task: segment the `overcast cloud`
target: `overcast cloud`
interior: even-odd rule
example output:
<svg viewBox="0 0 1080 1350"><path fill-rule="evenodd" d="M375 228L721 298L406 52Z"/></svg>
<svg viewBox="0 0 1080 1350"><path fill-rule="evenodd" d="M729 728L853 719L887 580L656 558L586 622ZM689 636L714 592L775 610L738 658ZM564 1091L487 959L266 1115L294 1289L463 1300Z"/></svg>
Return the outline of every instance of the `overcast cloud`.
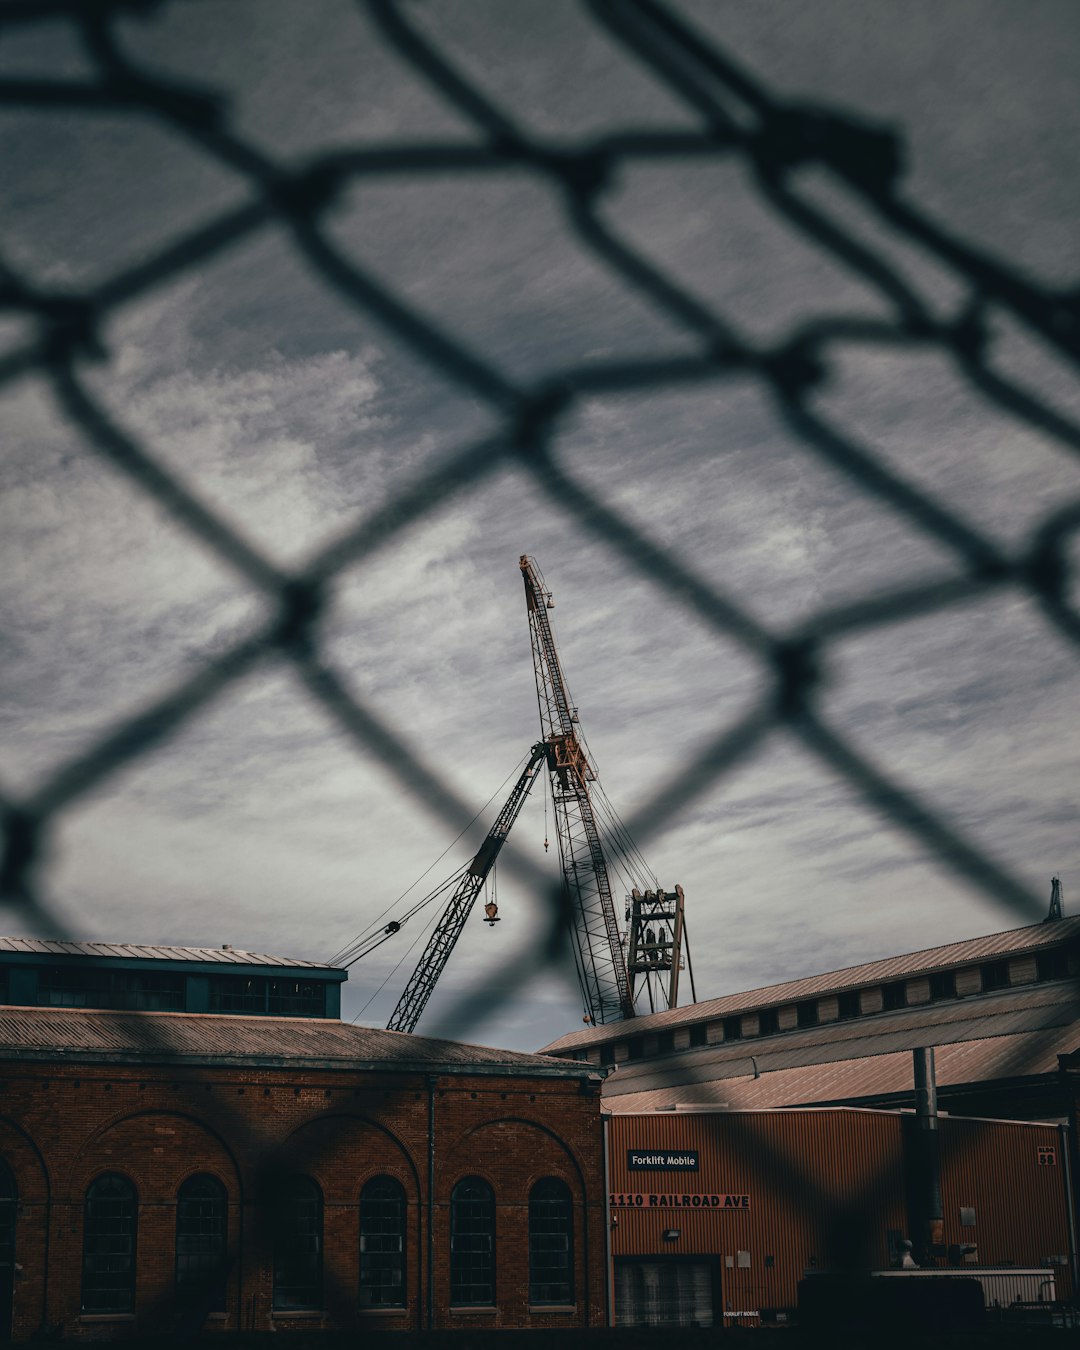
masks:
<svg viewBox="0 0 1080 1350"><path fill-rule="evenodd" d="M764 688L759 663L637 572L519 471L508 468L447 501L336 585L324 653L350 689L476 811L501 788L538 733L536 702L517 555L534 555L554 592L562 658L608 797L628 819L718 731L743 717ZM307 698L288 666L270 659L167 742L63 813L52 835L42 890L75 937L216 946L326 959L378 916L452 844L454 835ZM492 425L494 415L317 278L276 226L119 309L106 328L107 361L85 366L86 381L123 427L279 566L294 566ZM947 227L1051 288L1079 284L1080 15L1072 1L696 3L681 8L778 95L811 98L898 126L907 140L906 193ZM267 603L85 444L39 376L0 389L3 664L1 786L8 797L26 796L102 733L266 620ZM559 426L557 453L582 483L778 634L839 603L960 572L943 546L808 452L752 377L583 400ZM1018 920L877 814L783 730L647 840L644 851L663 884L685 886L698 994L701 998L1016 925ZM829 652L824 712L851 742L1039 896L1059 872L1069 908L1080 887L1076 794L1078 656L1017 589L837 642ZM522 172L360 181L328 217L333 240L401 297L515 382L581 362L691 351L691 337L580 246L552 189ZM232 129L285 162L334 147L477 138L474 130L388 49L360 5L254 0L223 5L173 3L122 27L128 50L157 71L227 91ZM248 197L246 184L153 118L132 114L6 109L0 118L5 177L0 255L38 287L89 288ZM899 475L1005 548L1017 548L1049 513L1080 497L1080 461L1055 440L992 408L939 354L841 346L815 405ZM621 236L755 340L772 343L815 314L889 317L881 297L774 215L738 161L694 159L626 169L603 199L603 217ZM404 10L528 131L571 141L616 130L696 128L693 114L570 0L434 0ZM430 1009L502 971L537 937L537 899L503 877L499 928L471 923ZM897 266L937 314L954 314L965 298L954 277L880 228L825 180L806 174L805 188ZM532 1049L579 1023L578 997L563 979L538 979L471 1037ZM1063 413L1080 416L1076 374L1001 316L995 319L998 366ZM0 77L83 78L91 69L63 23L26 26L0 47ZM411 929L352 970L345 1015L385 1022L410 968ZM538 798L517 824L514 843L540 867L554 868ZM0 358L26 338L16 315L0 331ZM462 844L431 872L422 889L466 860ZM23 916L6 910L0 928L24 933Z"/></svg>

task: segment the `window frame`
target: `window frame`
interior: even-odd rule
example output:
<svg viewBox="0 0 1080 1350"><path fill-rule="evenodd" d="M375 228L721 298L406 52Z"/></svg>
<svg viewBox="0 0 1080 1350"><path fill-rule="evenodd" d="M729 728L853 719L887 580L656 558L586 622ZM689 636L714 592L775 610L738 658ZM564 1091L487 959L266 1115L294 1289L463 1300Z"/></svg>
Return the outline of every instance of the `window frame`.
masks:
<svg viewBox="0 0 1080 1350"><path fill-rule="evenodd" d="M885 983L881 986L882 998L882 1011L887 1012L900 1010L908 1006L908 991L906 978Z"/></svg>
<svg viewBox="0 0 1080 1350"><path fill-rule="evenodd" d="M186 1003L186 982L183 974L166 969L107 969L97 966L68 966L58 964L38 966L36 1005L47 1007L151 1011L183 1011Z"/></svg>
<svg viewBox="0 0 1080 1350"><path fill-rule="evenodd" d="M99 1174L89 1182L84 1193L80 1301L80 1311L87 1315L132 1315L136 1307L139 1203L137 1188L130 1178L120 1172L108 1171ZM90 1270L100 1258L108 1268L120 1262L120 1269ZM105 1284L105 1276L119 1276L122 1272L125 1277L122 1283L117 1279ZM107 1206L124 1206L127 1212L110 1212ZM109 1231L109 1224L125 1226L119 1231ZM118 1295L110 1300L106 1295L111 1291ZM115 1194L108 1195L105 1189L111 1186ZM91 1250L94 1243L101 1244L98 1250Z"/></svg>
<svg viewBox="0 0 1080 1350"><path fill-rule="evenodd" d="M298 1173L283 1179L272 1199L273 1264L271 1305L274 1313L322 1311L324 1297L324 1205L322 1189L312 1176ZM293 1279L288 1281L284 1276L302 1272L304 1265L310 1269L308 1280ZM303 1300L294 1291L308 1291L310 1296ZM311 1206L310 1214L303 1214L303 1206Z"/></svg>
<svg viewBox="0 0 1080 1350"><path fill-rule="evenodd" d="M1063 946L1043 950L1035 953L1036 969L1036 980L1041 983L1069 978L1070 970L1069 950Z"/></svg>
<svg viewBox="0 0 1080 1350"><path fill-rule="evenodd" d="M562 1178L547 1176L538 1180L530 1189L528 1206L529 1307L568 1307L576 1305L574 1251L574 1211L573 1194L568 1184ZM566 1254L559 1268L566 1272L563 1280L541 1279L537 1277L542 1267L539 1257L560 1251ZM562 1207L562 1213L540 1213L540 1206ZM537 1290L560 1288L561 1296L545 1296ZM542 1228L544 1224L562 1225L562 1232Z"/></svg>
<svg viewBox="0 0 1080 1350"><path fill-rule="evenodd" d="M980 979L980 992L996 992L1011 987L1008 958L1001 958L980 963L979 967Z"/></svg>
<svg viewBox="0 0 1080 1350"><path fill-rule="evenodd" d="M947 1001L957 998L956 972L953 968L949 970L931 972L929 979L930 996L931 1002Z"/></svg>
<svg viewBox="0 0 1080 1350"><path fill-rule="evenodd" d="M228 1262L228 1189L215 1174L203 1172L191 1175L182 1182L177 1192L174 1262L174 1288L178 1299L192 1290L202 1292L204 1299L209 1298L208 1311L222 1312L227 1310ZM185 1219L198 1219L212 1226L194 1231L182 1232ZM195 1213L184 1209L194 1203L210 1204L211 1212ZM200 1239L213 1239L204 1245L204 1250L184 1251L184 1246L188 1244L198 1248ZM202 1196L191 1193L201 1186L205 1192Z"/></svg>
<svg viewBox="0 0 1080 1350"><path fill-rule="evenodd" d="M469 1176L459 1180L452 1189L450 1200L449 1299L450 1307L495 1307L497 1301L496 1270L496 1211L494 1191L490 1183L478 1176ZM461 1297L461 1289L488 1289L489 1297ZM465 1206L483 1206L488 1213L466 1213ZM487 1278L463 1278L479 1269ZM464 1194L470 1188L482 1193L475 1195ZM467 1263L468 1257L480 1257L479 1262Z"/></svg>
<svg viewBox="0 0 1080 1350"><path fill-rule="evenodd" d="M796 1025L798 1029L805 1029L817 1027L820 1023L820 1012L819 1001L816 997L802 1000L795 1005L796 1015Z"/></svg>
<svg viewBox="0 0 1080 1350"><path fill-rule="evenodd" d="M405 1308L407 1304L407 1252L408 1206L404 1185L394 1176L381 1174L370 1178L364 1184L359 1195L359 1303L362 1308ZM387 1214L376 1211L375 1207L390 1204L396 1206L395 1225L391 1228L377 1226L388 1222ZM382 1260L377 1258L395 1257L395 1249L388 1241L384 1247L375 1241L368 1249L365 1239L396 1239L396 1259ZM379 1275L393 1272L398 1277L388 1281L365 1277ZM390 1288L396 1290L396 1297L381 1297L383 1291ZM382 1195L375 1193L381 1188L389 1193ZM364 1231L370 1222L372 1231Z"/></svg>

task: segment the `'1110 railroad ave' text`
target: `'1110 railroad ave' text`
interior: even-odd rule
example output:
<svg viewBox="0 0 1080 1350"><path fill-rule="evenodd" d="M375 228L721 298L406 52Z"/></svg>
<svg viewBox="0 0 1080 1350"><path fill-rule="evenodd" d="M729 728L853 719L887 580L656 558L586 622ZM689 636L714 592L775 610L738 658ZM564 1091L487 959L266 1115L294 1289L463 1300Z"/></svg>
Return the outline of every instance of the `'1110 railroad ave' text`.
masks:
<svg viewBox="0 0 1080 1350"><path fill-rule="evenodd" d="M649 1207L672 1208L733 1209L749 1209L751 1198L747 1195L715 1194L666 1194L610 1193L609 1201L611 1208L642 1208Z"/></svg>

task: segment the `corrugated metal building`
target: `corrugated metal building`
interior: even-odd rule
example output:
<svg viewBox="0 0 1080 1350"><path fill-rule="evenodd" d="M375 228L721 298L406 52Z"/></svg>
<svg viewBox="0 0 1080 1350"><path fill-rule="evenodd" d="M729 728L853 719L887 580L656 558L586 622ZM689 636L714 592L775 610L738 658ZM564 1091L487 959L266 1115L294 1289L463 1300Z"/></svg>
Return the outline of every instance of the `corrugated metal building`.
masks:
<svg viewBox="0 0 1080 1350"><path fill-rule="evenodd" d="M603 1089L612 1213L613 1294L619 1322L756 1325L792 1315L799 1278L814 1271L888 1269L903 1240L912 1240L924 1266L974 1271L994 1262L1035 1269L1009 1285L1067 1296L1076 1270L1067 1196L1071 1140L1062 1123L1076 1113L1075 1068L1070 1093L1059 1060L1080 1045L1080 919L1074 917L989 935L571 1033L544 1050L610 1069ZM931 1237L927 1204L927 1142L914 1123L913 1051L934 1050L939 1118L941 1217ZM667 1153L675 1166L654 1168L647 1156Z"/></svg>
<svg viewBox="0 0 1080 1350"><path fill-rule="evenodd" d="M919 1157L912 1114L845 1108L743 1112L657 1112L611 1115L606 1122L611 1213L612 1283L618 1325L755 1325L782 1322L794 1317L798 1282L806 1273L840 1271L859 1273L888 1269L917 1222ZM1057 1126L943 1117L939 1123L943 1229L939 1248L922 1259L936 1267L960 1266L958 1274L1002 1266L1042 1268L1041 1293L1067 1297L1071 1291L1070 1245L1062 1135Z"/></svg>
<svg viewBox="0 0 1080 1350"><path fill-rule="evenodd" d="M972 939L571 1033L545 1047L545 1053L616 1068L603 1087L606 1109L633 1112L698 1104L735 1109L834 1104L895 1107L913 1104L910 1050L935 1046L940 1100L951 1113L1019 1119L1066 1118L1057 1057L1080 1048L1080 918L1070 918Z"/></svg>

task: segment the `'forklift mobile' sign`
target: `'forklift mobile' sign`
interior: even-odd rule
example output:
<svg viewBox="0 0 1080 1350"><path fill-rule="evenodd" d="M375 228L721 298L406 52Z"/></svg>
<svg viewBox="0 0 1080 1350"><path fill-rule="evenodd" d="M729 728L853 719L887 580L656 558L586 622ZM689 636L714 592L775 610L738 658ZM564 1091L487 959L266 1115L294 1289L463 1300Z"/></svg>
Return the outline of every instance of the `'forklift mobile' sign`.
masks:
<svg viewBox="0 0 1080 1350"><path fill-rule="evenodd" d="M661 1149L653 1150L632 1149L627 1151L627 1168L631 1171L697 1171L699 1166L699 1156L697 1151Z"/></svg>

